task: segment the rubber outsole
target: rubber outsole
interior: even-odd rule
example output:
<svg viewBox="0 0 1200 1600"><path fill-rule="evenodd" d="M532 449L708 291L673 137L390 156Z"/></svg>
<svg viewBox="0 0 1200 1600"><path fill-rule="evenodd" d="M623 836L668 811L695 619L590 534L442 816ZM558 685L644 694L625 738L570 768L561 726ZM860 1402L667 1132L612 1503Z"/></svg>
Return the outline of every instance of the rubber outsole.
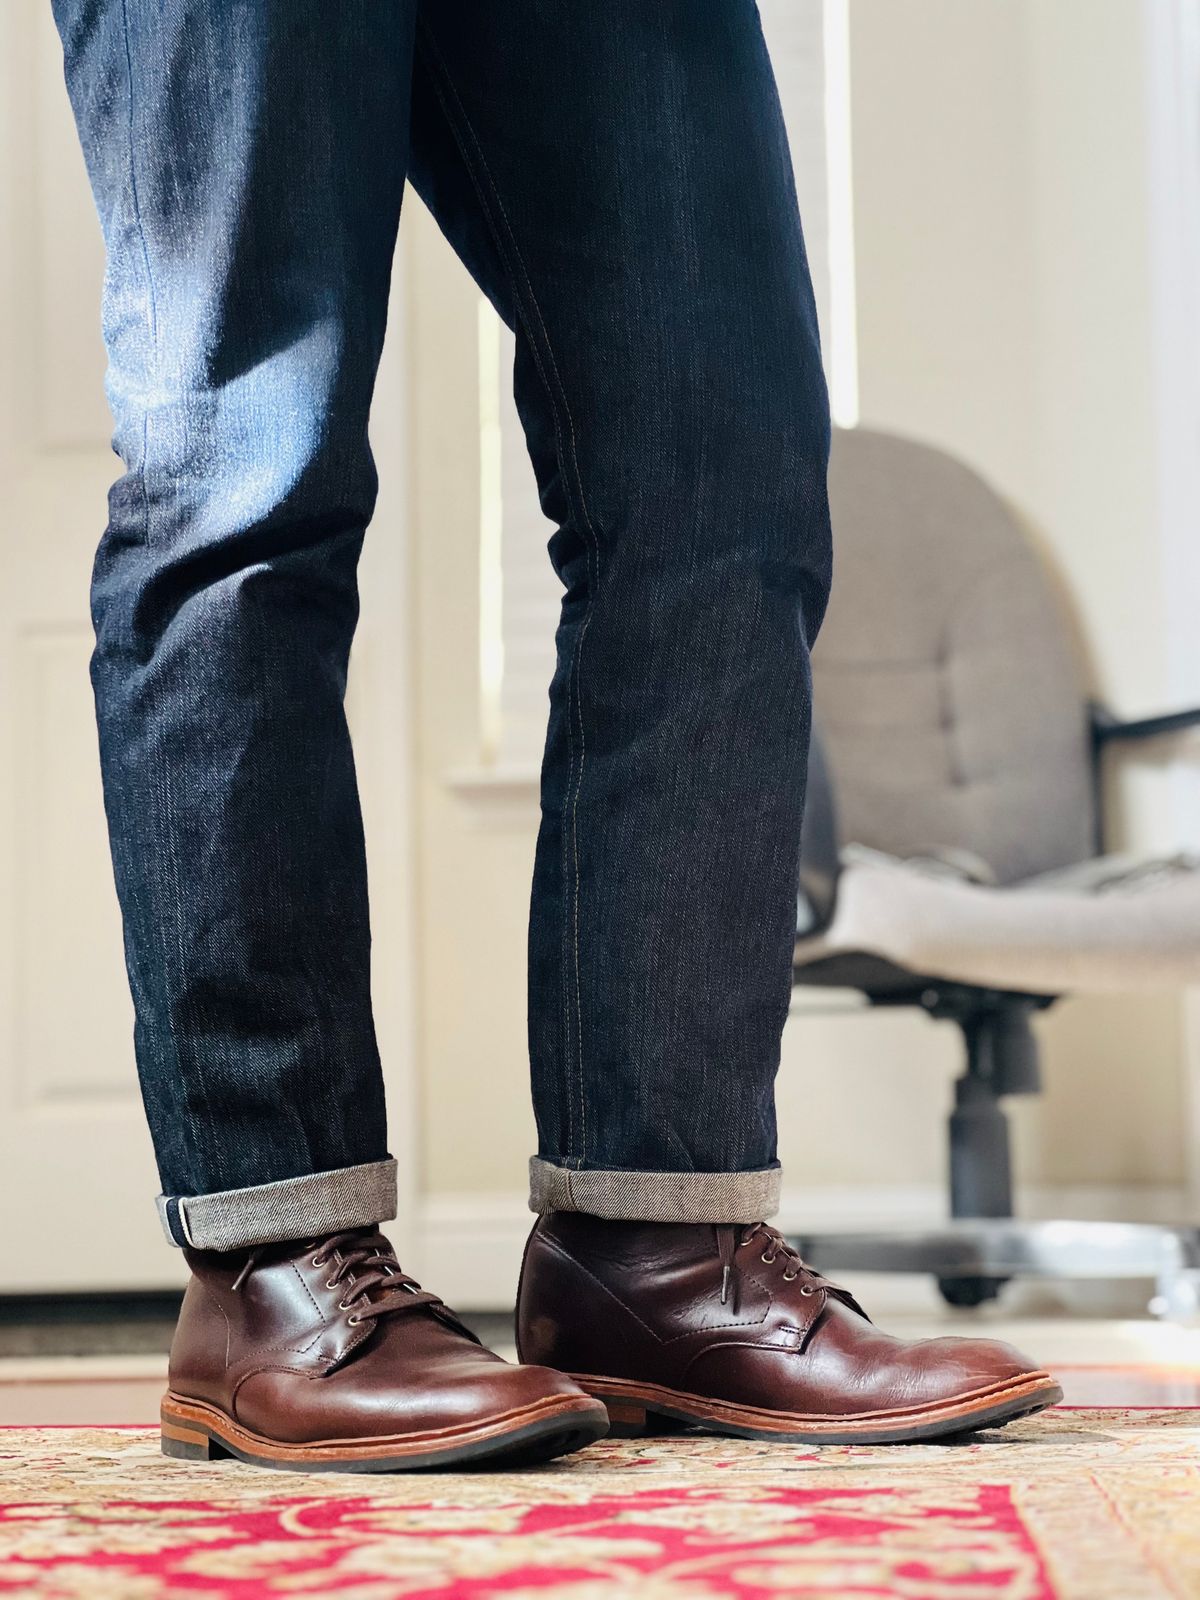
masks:
<svg viewBox="0 0 1200 1600"><path fill-rule="evenodd" d="M202 1463L228 1458L277 1471L359 1473L534 1466L579 1449L604 1436L609 1430L605 1406L579 1398L554 1397L486 1422L408 1438L323 1441L301 1445L285 1444L251 1433L212 1406L168 1393L161 1409L161 1446L164 1456Z"/></svg>
<svg viewBox="0 0 1200 1600"><path fill-rule="evenodd" d="M764 1410L675 1391L658 1385L633 1383L585 1374L571 1374L575 1383L607 1406L612 1437L639 1437L694 1426L719 1435L759 1441L806 1444L873 1444L925 1442L1002 1426L1046 1409L1062 1400L1062 1389L1047 1373L1038 1371L942 1402L896 1411L824 1418Z"/></svg>

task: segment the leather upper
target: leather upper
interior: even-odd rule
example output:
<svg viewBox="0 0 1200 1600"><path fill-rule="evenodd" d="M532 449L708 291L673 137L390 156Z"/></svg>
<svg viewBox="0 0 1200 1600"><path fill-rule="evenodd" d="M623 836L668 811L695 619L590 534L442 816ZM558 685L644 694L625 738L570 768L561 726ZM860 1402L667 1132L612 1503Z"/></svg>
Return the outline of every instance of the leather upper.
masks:
<svg viewBox="0 0 1200 1600"><path fill-rule="evenodd" d="M527 1246L518 1304L518 1346L521 1357L580 1375L623 1378L767 1409L826 1416L890 1410L959 1396L1037 1369L1019 1351L997 1341L967 1337L904 1341L877 1330L848 1293L801 1264L771 1229L728 1229L724 1248L719 1229L706 1225L614 1223L574 1213L553 1213L539 1219Z"/></svg>
<svg viewBox="0 0 1200 1600"><path fill-rule="evenodd" d="M578 1395L575 1385L557 1373L509 1364L481 1346L444 1306L421 1299L403 1314L372 1315L372 1304L354 1298L354 1279L329 1286L339 1258L323 1256L320 1243L270 1246L252 1253L185 1252L192 1270L170 1356L169 1383L175 1395L213 1404L245 1428L273 1440L296 1443L422 1432L502 1415L553 1394ZM390 1261L394 1260L383 1236L375 1236Z"/></svg>

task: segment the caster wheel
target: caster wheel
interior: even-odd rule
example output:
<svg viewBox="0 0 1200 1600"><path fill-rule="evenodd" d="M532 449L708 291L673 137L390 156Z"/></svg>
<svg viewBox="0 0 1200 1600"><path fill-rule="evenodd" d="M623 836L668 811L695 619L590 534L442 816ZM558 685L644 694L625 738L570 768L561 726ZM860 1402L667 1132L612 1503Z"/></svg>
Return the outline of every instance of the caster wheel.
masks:
<svg viewBox="0 0 1200 1600"><path fill-rule="evenodd" d="M959 1278L938 1278L938 1287L943 1300L949 1305L960 1308L973 1308L997 1298L1008 1279L1001 1277L963 1277Z"/></svg>

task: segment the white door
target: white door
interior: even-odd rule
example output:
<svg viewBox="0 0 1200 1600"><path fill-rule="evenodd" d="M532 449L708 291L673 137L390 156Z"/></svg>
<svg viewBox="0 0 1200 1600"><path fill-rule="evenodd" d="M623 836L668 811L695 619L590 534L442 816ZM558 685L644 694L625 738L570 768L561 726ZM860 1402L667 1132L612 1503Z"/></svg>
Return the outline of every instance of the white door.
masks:
<svg viewBox="0 0 1200 1600"><path fill-rule="evenodd" d="M47 0L4 0L0 12L0 1220L0 1293L167 1286L182 1280L182 1258L163 1243L152 1201L158 1184L137 1090L119 919L108 856L89 680L88 579L117 462L109 450L99 320L102 249L63 82L61 56ZM383 968L378 1021L388 1072L396 1154L412 1172L402 1133L408 1126L411 1007L409 995L406 594L402 492L404 420L401 352L389 350L372 428L386 483L363 572L365 600L350 692L371 857L377 970ZM402 1186L401 1241L408 1220Z"/></svg>

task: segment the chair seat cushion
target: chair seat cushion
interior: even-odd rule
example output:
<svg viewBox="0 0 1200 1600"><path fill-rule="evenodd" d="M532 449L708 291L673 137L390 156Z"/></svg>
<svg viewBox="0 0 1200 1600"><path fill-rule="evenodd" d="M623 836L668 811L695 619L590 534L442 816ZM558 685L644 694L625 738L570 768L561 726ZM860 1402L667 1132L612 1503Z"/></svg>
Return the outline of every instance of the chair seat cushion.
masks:
<svg viewBox="0 0 1200 1600"><path fill-rule="evenodd" d="M1172 989L1200 982L1200 860L1181 856L1157 861L1107 856L1000 888L980 881L960 863L903 860L852 846L844 852L835 917L824 933L797 941L797 967L852 951L880 956L913 973L1006 990L1044 994Z"/></svg>

